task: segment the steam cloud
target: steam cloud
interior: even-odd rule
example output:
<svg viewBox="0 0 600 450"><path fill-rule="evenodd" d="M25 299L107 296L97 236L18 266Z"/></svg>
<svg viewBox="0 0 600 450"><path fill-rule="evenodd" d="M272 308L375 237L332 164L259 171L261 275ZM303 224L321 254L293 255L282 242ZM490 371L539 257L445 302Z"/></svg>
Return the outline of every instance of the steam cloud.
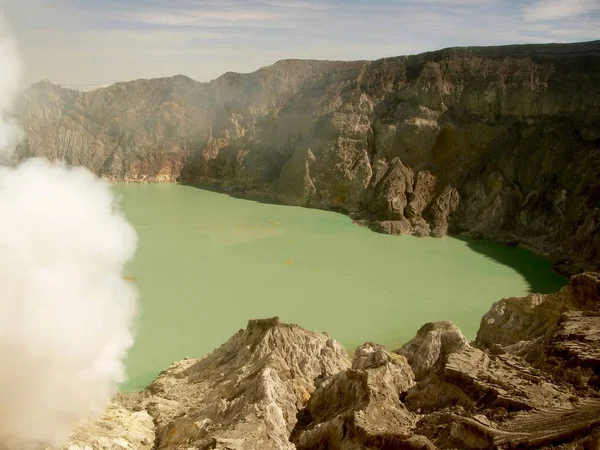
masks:
<svg viewBox="0 0 600 450"><path fill-rule="evenodd" d="M137 234L119 211L108 184L82 168L71 168L36 158L13 168L0 167L0 400L0 447L20 449L63 445L74 428L84 420L101 414L126 375L123 361L133 341L132 323L136 310L137 292L134 286L122 278L124 265L135 253ZM10 117L14 99L18 89L21 67L15 43L8 34L0 13L0 152L7 154L14 149L20 135L18 128Z"/></svg>

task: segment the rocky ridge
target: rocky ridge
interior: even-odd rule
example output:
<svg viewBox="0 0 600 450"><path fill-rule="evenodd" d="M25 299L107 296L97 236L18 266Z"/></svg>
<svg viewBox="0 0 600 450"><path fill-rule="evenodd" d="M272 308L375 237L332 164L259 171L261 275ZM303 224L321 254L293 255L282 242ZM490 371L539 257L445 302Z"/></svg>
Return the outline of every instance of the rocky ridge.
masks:
<svg viewBox="0 0 600 450"><path fill-rule="evenodd" d="M280 323L278 319L253 320L222 346L202 359L175 362L141 393L119 395L98 424L85 425L75 433L68 449L261 449L486 449L527 448L598 449L600 444L600 274L588 273L574 276L559 293L499 300L483 318L476 340L469 343L456 326L449 322L424 324L412 340L394 352L374 343L363 344L350 359L345 350L327 335Z"/></svg>
<svg viewBox="0 0 600 450"><path fill-rule="evenodd" d="M285 203L347 212L359 222L386 233L432 236L459 233L520 245L552 257L564 274L600 267L600 181L600 41L590 43L459 48L373 61L342 62L285 60L250 74L228 73L209 83L199 83L180 75L171 78L120 83L90 92L77 92L42 81L24 92L17 111L27 137L19 149L19 157L46 156L85 166L108 180L167 182L178 181L216 188L240 196L255 196Z"/></svg>

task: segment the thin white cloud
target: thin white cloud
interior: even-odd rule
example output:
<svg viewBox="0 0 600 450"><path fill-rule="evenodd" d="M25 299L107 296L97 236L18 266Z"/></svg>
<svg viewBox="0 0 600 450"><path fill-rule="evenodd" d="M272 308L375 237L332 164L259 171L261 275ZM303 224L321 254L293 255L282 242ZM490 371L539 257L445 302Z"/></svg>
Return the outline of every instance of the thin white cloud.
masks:
<svg viewBox="0 0 600 450"><path fill-rule="evenodd" d="M471 7L476 7L485 6L487 7L492 4L497 4L500 2L497 0L418 0L411 3L418 4L429 4L441 6L464 7L466 6ZM398 1L397 4L407 3L402 1Z"/></svg>
<svg viewBox="0 0 600 450"><path fill-rule="evenodd" d="M585 41L600 40L600 27L596 24L585 21L577 21L566 26L556 27L547 22L533 24L526 29L530 34L534 33L539 36L542 42L562 42Z"/></svg>
<svg viewBox="0 0 600 450"><path fill-rule="evenodd" d="M157 10L153 10L134 12L112 13L108 15L111 19L137 23L156 25L183 26L200 25L215 25L221 23L244 23L267 22L282 19L281 15L273 12L234 9L212 10L191 9L189 10L177 10L171 11Z"/></svg>
<svg viewBox="0 0 600 450"><path fill-rule="evenodd" d="M529 22L544 21L553 21L565 19L570 19L580 17L600 11L600 0L539 0L531 5L527 6L523 9L523 16L524 20Z"/></svg>
<svg viewBox="0 0 600 450"><path fill-rule="evenodd" d="M297 9L320 10L325 10L334 9L339 6L331 3L324 3L304 1L296 1L292 0L288 1L284 0L264 0L262 3L266 5L282 8Z"/></svg>
<svg viewBox="0 0 600 450"><path fill-rule="evenodd" d="M208 81L227 71L249 72L282 59L292 58L361 60L416 53L454 46L495 45L522 43L567 42L600 39L600 18L589 13L600 0L544 1L544 5L562 6L543 15L535 10L542 4L538 1L526 11L503 0L388 0L343 2L339 0L172 0L161 5L157 0L136 0L135 5L126 0L95 3L86 10L71 0L0 0L9 2L9 11L21 8L14 23L26 61L26 82L34 82L45 77L64 84L104 84L122 80L159 77L182 73L200 81ZM563 19L548 21L547 17L557 17L559 11ZM525 13L537 20L525 21ZM30 2L35 2L36 8L30 8Z"/></svg>

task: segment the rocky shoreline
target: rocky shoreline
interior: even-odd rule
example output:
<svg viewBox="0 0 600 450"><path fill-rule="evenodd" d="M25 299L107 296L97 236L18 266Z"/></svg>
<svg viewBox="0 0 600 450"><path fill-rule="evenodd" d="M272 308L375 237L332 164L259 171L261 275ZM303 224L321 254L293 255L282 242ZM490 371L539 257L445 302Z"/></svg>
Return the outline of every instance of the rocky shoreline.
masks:
<svg viewBox="0 0 600 450"><path fill-rule="evenodd" d="M600 444L600 273L576 274L559 293L503 299L494 304L482 320L476 339L470 343L450 321L425 324L412 340L394 352L375 343L364 343L350 358L343 347L325 333L312 332L295 325L281 323L278 318L253 320L223 345L202 359L176 361L142 392L118 395L101 421L81 427L74 435L67 449L218 449L222 450L289 449L450 449L535 448L597 449Z"/></svg>

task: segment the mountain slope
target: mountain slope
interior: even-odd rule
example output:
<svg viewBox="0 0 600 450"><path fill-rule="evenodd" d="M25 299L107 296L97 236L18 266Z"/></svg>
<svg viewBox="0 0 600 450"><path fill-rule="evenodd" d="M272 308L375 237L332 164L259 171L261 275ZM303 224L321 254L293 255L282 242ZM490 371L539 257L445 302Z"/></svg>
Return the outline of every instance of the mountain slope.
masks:
<svg viewBox="0 0 600 450"><path fill-rule="evenodd" d="M600 184L596 177L600 170L600 41L590 43L459 48L369 62L283 61L250 74L228 73L210 83L199 83L185 77L127 82L85 93L62 89L45 82L33 86L25 92L18 112L28 137L19 150L22 157L43 155L81 165L110 180L179 181L215 187L239 195L256 195L285 203L344 211L381 232L441 236L449 231L520 244L562 261L563 272L600 266Z"/></svg>

